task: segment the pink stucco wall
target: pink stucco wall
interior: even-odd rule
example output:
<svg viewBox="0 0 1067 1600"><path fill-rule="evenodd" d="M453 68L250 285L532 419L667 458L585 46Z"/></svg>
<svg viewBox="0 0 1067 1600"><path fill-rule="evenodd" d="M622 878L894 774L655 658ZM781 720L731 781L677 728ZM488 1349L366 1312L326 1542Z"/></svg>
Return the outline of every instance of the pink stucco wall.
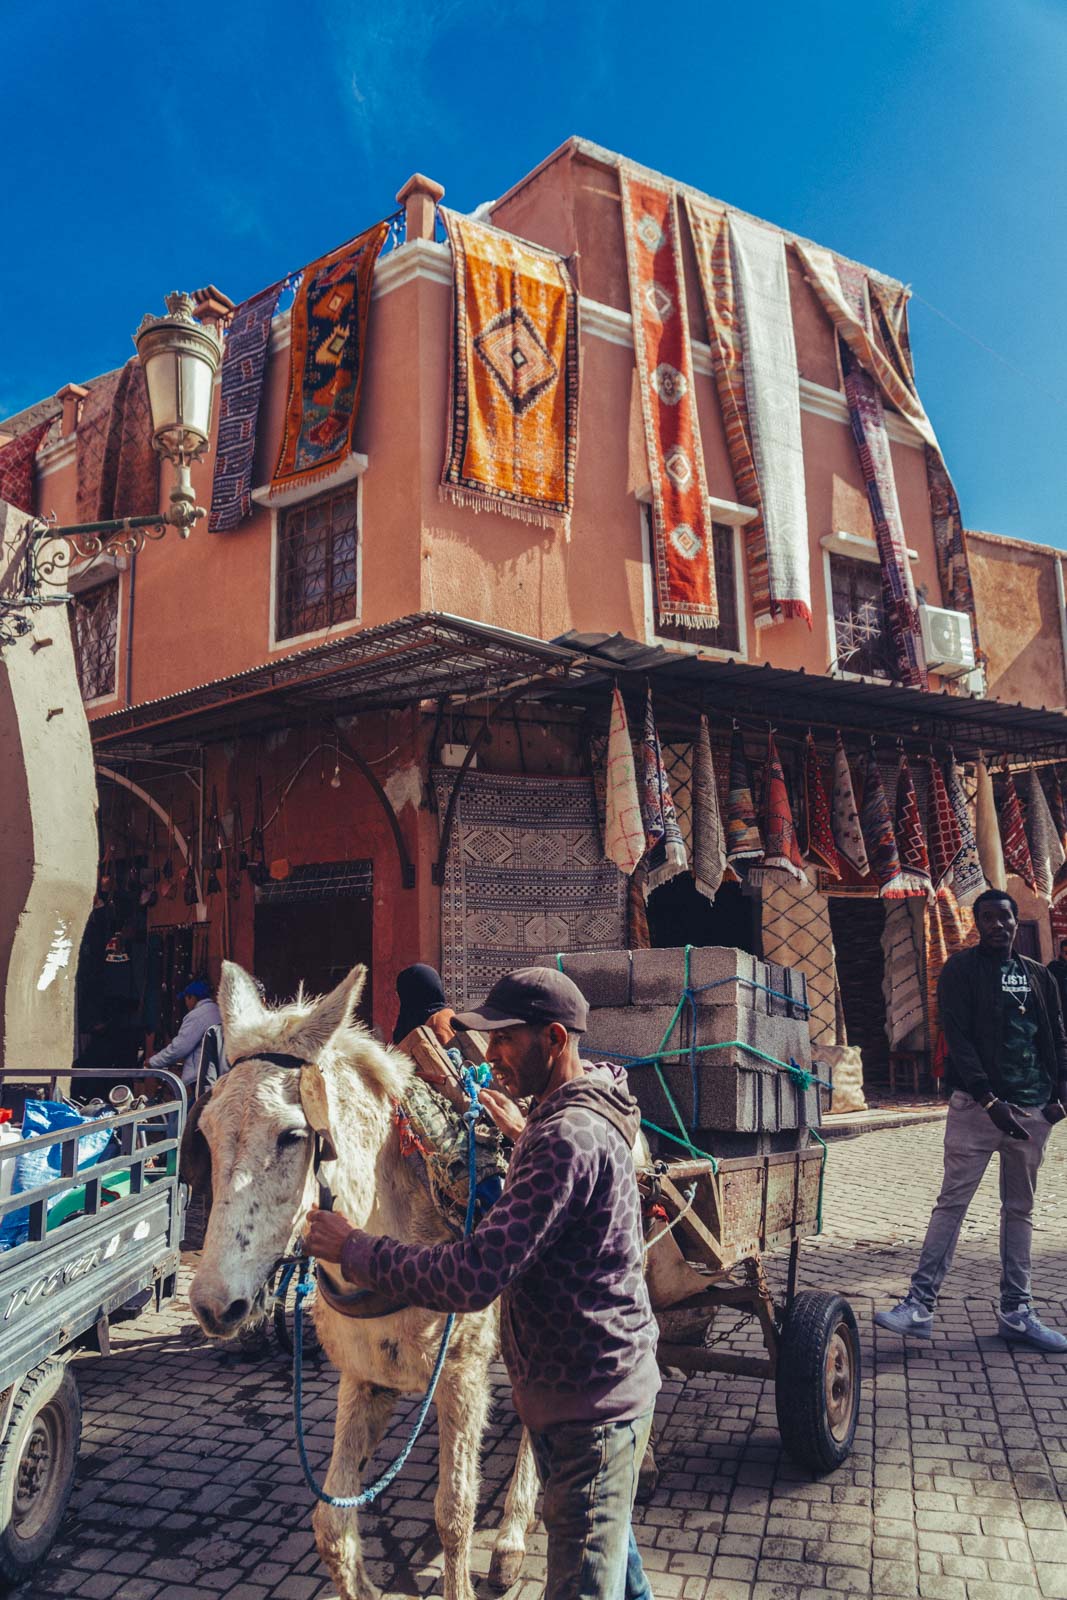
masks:
<svg viewBox="0 0 1067 1600"><path fill-rule="evenodd" d="M359 627L425 609L447 611L548 638L574 627L644 636L646 629L642 512L632 490L642 476L633 430L633 354L620 318L611 339L587 329L584 335L576 502L570 541L516 521L441 502L438 484L445 447L449 371L450 297L445 246L422 247L421 271L377 296L371 307L362 410L354 443L371 463L362 481L362 606ZM132 686L135 702L162 696L259 664L270 656L272 513L258 506L247 523L233 533L211 535L203 522L187 544L172 537L150 547L137 561ZM617 177L614 168L567 149L497 206L495 222L573 256L583 296L625 314L629 301ZM823 673L831 658L821 537L840 530L871 537L870 515L845 413L830 417L803 410L814 618L812 630L797 622L757 631L746 618L750 658ZM893 457L908 543L918 554L914 576L935 604L940 598L921 449L894 442ZM795 262L791 282L801 375L828 390L839 390L834 335ZM737 500L713 378L698 370L696 389L710 494ZM255 482L267 483L277 449L288 378L288 345L271 357L260 424ZM42 506L72 521L75 489L73 460L42 479ZM699 346L706 338L695 260L687 237L685 249L692 335ZM120 680L115 698L90 711L95 716L127 702L125 637L120 642ZM202 499L210 493L211 458L195 474ZM315 645L315 638L296 644L282 640L273 653ZM129 573L123 577L123 618L128 617Z"/></svg>

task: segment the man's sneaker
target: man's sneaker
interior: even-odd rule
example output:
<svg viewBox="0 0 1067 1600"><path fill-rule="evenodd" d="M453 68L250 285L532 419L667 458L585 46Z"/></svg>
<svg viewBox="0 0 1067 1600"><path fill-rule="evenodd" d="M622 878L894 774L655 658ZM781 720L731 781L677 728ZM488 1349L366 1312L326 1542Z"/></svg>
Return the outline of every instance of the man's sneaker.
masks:
<svg viewBox="0 0 1067 1600"><path fill-rule="evenodd" d="M920 1302L909 1295L891 1310L875 1312L874 1322L882 1328L905 1337L928 1339L932 1337L934 1320L933 1312Z"/></svg>
<svg viewBox="0 0 1067 1600"><path fill-rule="evenodd" d="M1047 1353L1067 1353L1067 1336L1042 1324L1036 1314L1030 1309L1024 1307L1012 1313L998 1312L998 1331L1005 1340L1023 1342Z"/></svg>

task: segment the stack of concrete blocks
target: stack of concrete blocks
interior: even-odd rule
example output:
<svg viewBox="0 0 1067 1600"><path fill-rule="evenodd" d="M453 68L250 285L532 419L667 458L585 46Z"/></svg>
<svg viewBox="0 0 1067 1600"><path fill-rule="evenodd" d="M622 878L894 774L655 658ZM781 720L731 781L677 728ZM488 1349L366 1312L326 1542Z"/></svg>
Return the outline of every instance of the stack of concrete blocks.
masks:
<svg viewBox="0 0 1067 1600"><path fill-rule="evenodd" d="M803 1147L809 1142L808 1129L821 1125L822 1093L816 1085L804 1091L780 1068L742 1048L705 1051L695 1056L697 1084L695 1117L693 1079L687 1050L693 1041L699 1046L741 1041L775 1060L814 1070L807 1018L805 975L729 947L694 947L689 956L689 987L695 991L695 1008L684 1006L667 1048L684 1053L659 1063L675 1102L696 1144L722 1155L766 1153ZM565 953L562 965L591 1003L589 1028L582 1045L583 1058L646 1057L657 1053L686 984L685 950L679 948ZM628 1066L630 1087L648 1120L672 1132L678 1126L653 1065Z"/></svg>

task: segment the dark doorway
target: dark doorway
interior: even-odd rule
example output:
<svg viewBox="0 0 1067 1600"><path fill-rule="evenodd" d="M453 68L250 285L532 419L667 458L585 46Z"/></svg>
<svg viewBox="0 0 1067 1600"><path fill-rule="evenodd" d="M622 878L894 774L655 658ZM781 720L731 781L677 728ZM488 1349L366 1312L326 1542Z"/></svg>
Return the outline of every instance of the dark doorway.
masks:
<svg viewBox="0 0 1067 1600"><path fill-rule="evenodd" d="M359 1008L360 1019L371 1025L372 898L347 896L317 899L282 899L256 904L254 932L255 972L272 1003L292 1000L301 981L310 995L329 992L357 962L369 968Z"/></svg>
<svg viewBox="0 0 1067 1600"><path fill-rule="evenodd" d="M884 959L881 941L885 918L884 904L876 897L843 897L830 896L829 910L843 1010L849 1044L861 1048L865 1084L889 1083L889 1050L883 989Z"/></svg>
<svg viewBox="0 0 1067 1600"><path fill-rule="evenodd" d="M685 945L733 947L758 957L762 952L759 934L761 900L758 896L745 895L737 882L720 886L713 905L697 889L690 873L682 873L654 891L648 902L647 911L651 944L658 948L677 948Z"/></svg>
<svg viewBox="0 0 1067 1600"><path fill-rule="evenodd" d="M1028 957L1038 962L1042 960L1040 944L1040 936L1038 922L1030 920L1022 920L1018 924L1014 948L1017 954Z"/></svg>

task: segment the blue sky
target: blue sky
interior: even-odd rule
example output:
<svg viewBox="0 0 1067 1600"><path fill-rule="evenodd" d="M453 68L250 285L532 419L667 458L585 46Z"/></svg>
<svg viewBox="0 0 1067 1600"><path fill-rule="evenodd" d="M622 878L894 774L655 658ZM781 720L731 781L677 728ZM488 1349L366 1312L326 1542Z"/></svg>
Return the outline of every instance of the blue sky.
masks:
<svg viewBox="0 0 1067 1600"><path fill-rule="evenodd" d="M44 29L38 7L0 0L7 67L3 106L5 246L0 257L0 298L5 314L0 417L125 359L132 330L168 289L214 283L238 300L392 210L394 193L414 169L435 176L461 211L500 193L570 134L580 134L912 283L912 326L921 392L946 452L968 525L1067 547L1067 315L1067 5L1057 0L871 0L863 7L840 0L764 0L763 5L677 0L673 5L491 0L306 0L300 5L258 0L170 14L131 0L58 1Z"/></svg>

